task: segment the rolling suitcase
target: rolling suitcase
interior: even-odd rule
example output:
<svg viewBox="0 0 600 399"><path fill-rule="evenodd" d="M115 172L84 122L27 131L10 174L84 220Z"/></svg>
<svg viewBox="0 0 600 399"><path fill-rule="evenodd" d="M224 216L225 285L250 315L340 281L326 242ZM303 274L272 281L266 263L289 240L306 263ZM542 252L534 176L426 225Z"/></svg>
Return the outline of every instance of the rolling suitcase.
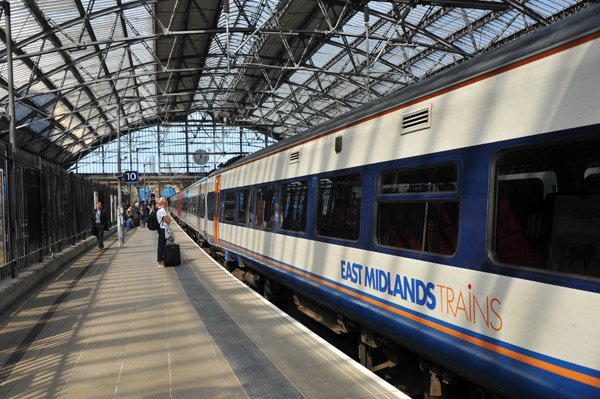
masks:
<svg viewBox="0 0 600 399"><path fill-rule="evenodd" d="M176 266L180 265L180 245L170 242L165 245L163 252L163 258L165 266Z"/></svg>

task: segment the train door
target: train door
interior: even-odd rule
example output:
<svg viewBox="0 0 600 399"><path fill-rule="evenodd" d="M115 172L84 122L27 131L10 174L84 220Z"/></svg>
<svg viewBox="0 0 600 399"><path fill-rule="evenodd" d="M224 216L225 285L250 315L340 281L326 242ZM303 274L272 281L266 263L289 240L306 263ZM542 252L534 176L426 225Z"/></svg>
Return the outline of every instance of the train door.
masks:
<svg viewBox="0 0 600 399"><path fill-rule="evenodd" d="M215 180L215 203L214 208L215 210L213 222L215 243L217 247L220 247L219 234L219 227L220 205L220 187L221 177L217 176Z"/></svg>
<svg viewBox="0 0 600 399"><path fill-rule="evenodd" d="M180 191L177 195L178 199L177 204L177 213L179 220L182 220L182 205L184 198L185 191Z"/></svg>
<svg viewBox="0 0 600 399"><path fill-rule="evenodd" d="M200 234L202 231L201 221L204 216L204 213L203 208L201 202L204 201L204 200L202 196L202 186L200 183L198 186L198 194L196 207L197 223L197 229L196 229Z"/></svg>

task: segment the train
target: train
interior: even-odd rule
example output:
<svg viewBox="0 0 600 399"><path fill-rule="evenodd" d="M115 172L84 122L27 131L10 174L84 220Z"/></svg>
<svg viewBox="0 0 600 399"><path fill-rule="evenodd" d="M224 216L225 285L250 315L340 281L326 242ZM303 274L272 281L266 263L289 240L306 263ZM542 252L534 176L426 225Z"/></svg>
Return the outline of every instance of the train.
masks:
<svg viewBox="0 0 600 399"><path fill-rule="evenodd" d="M445 397L447 388L457 376L490 397L525 398L600 398L600 108L600 5L595 5L569 17L313 128L218 168L171 198L170 212L209 249L223 253L226 261L263 279L265 293L278 285L297 294L298 303L334 317L323 317L333 330L360 328L364 353L383 345L409 351L420 359L420 366L431 378L424 397ZM392 367L402 363L403 353L390 354L378 363Z"/></svg>

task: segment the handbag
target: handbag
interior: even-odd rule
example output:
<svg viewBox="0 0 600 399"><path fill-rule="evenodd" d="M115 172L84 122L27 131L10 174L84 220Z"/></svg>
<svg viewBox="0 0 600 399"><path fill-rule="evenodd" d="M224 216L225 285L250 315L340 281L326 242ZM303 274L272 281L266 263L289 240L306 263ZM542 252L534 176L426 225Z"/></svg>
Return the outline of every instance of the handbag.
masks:
<svg viewBox="0 0 600 399"><path fill-rule="evenodd" d="M168 225L167 225L164 230L165 230L165 237L167 241L169 241L174 242L175 238L175 236L170 226Z"/></svg>
<svg viewBox="0 0 600 399"><path fill-rule="evenodd" d="M91 229L91 235L96 236L97 236L98 232L97 226L95 225L93 225Z"/></svg>

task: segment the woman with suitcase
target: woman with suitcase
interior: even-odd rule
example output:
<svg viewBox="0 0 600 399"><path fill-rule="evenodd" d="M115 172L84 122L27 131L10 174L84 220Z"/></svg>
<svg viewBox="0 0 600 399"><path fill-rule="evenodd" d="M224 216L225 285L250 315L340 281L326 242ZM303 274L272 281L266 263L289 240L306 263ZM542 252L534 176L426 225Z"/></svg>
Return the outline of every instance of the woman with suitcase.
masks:
<svg viewBox="0 0 600 399"><path fill-rule="evenodd" d="M166 242L165 231L167 227L171 222L171 220L167 213L166 209L165 209L168 204L168 200L163 197L158 200L157 204L159 205L156 216L159 226L157 230L158 234L158 242L157 255L158 267L164 267L163 257L163 253Z"/></svg>

